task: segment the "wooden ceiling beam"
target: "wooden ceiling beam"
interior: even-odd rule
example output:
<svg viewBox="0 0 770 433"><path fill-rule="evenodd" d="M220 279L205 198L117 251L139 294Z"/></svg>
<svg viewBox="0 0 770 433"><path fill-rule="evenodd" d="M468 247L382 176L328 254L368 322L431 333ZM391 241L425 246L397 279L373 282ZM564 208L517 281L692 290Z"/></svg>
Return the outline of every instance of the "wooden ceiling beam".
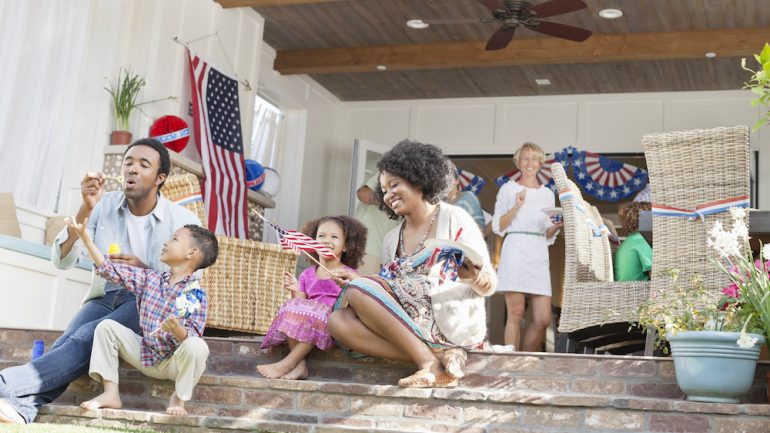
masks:
<svg viewBox="0 0 770 433"><path fill-rule="evenodd" d="M273 68L283 74L319 74L373 72L378 65L384 65L391 71L489 67L515 65L592 63L703 58L706 52L714 52L721 57L745 56L749 57L760 50L770 34L770 27L655 33L633 33L617 35L594 35L582 43L549 37L530 39L514 39L505 50L485 51L483 42L421 43L417 44L344 48L278 51Z"/></svg>
<svg viewBox="0 0 770 433"><path fill-rule="evenodd" d="M216 0L223 8L252 7L286 6L304 4L325 3L339 1L344 1L342 0Z"/></svg>

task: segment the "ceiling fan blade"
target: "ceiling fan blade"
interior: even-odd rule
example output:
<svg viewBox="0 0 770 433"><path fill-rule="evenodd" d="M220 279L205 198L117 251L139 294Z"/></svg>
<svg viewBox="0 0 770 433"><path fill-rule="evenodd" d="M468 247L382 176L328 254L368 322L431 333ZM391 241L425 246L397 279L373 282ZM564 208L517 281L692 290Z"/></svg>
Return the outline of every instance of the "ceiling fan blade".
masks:
<svg viewBox="0 0 770 433"><path fill-rule="evenodd" d="M531 20L526 25L526 27L533 31L564 39L580 42L585 40L592 35L591 31L584 29L564 24L545 21L539 21Z"/></svg>
<svg viewBox="0 0 770 433"><path fill-rule="evenodd" d="M477 0L486 7L493 12L499 11L503 11L503 12L507 11L507 9L503 3L499 0Z"/></svg>
<svg viewBox="0 0 770 433"><path fill-rule="evenodd" d="M477 18L451 18L447 19L424 19L421 21L429 25L440 24L457 24L474 23L478 23L481 21Z"/></svg>
<svg viewBox="0 0 770 433"><path fill-rule="evenodd" d="M489 40L485 48L487 51L503 49L509 44L513 37L515 32L516 28L515 26L503 26L495 32Z"/></svg>
<svg viewBox="0 0 770 433"><path fill-rule="evenodd" d="M534 5L523 11L523 15L526 16L532 13L538 18L543 18L566 13L575 11L588 7L582 0L554 0L536 5Z"/></svg>

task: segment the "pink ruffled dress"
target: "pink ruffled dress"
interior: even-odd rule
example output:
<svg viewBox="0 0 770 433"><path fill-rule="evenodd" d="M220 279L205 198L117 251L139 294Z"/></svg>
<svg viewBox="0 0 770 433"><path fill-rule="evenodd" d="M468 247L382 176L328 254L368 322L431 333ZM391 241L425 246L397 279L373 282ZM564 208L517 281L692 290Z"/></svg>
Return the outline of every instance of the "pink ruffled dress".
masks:
<svg viewBox="0 0 770 433"><path fill-rule="evenodd" d="M299 289L307 295L307 299L290 299L280 308L261 344L261 348L275 347L285 342L288 337L300 342L312 344L322 350L328 350L334 347L334 342L327 328L328 318L341 289L332 279L319 279L316 275L316 268L308 268L299 276Z"/></svg>

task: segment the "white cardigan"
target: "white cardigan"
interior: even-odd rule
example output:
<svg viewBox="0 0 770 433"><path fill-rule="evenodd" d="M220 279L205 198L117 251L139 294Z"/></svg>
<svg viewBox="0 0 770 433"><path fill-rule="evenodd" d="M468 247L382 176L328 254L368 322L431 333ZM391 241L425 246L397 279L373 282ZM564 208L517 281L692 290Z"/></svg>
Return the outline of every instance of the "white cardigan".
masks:
<svg viewBox="0 0 770 433"><path fill-rule="evenodd" d="M441 331L450 342L459 346L469 346L482 342L486 336L486 311L483 297L477 294L468 283L459 279L455 281L447 280L439 286L438 279L442 264L437 263L431 269L428 275L433 280L431 296L435 320ZM484 297L493 294L497 281L496 274L491 264L489 253L481 232L474 220L466 211L456 206L442 202L436 221L436 239L453 240L461 227L462 232L457 240L470 246L482 256L482 272L487 272L491 280L491 289ZM399 241L400 224L388 233L383 240L382 262L386 264L395 259Z"/></svg>

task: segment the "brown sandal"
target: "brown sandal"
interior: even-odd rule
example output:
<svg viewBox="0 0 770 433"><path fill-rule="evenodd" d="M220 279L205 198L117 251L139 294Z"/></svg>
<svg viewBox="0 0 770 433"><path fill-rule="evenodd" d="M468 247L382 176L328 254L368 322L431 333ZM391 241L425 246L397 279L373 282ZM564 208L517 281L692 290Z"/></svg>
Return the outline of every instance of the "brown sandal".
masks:
<svg viewBox="0 0 770 433"><path fill-rule="evenodd" d="M467 354L465 350L459 347L456 347L445 350L441 359L445 371L455 378L462 378L465 374L465 366L467 359Z"/></svg>
<svg viewBox="0 0 770 433"><path fill-rule="evenodd" d="M429 369L424 369L418 371L414 374L410 376L403 378L398 381L398 386L405 388L426 388L435 387L437 378Z"/></svg>
<svg viewBox="0 0 770 433"><path fill-rule="evenodd" d="M459 379L445 372L435 375L435 379L433 387L438 388L456 388L459 384Z"/></svg>

